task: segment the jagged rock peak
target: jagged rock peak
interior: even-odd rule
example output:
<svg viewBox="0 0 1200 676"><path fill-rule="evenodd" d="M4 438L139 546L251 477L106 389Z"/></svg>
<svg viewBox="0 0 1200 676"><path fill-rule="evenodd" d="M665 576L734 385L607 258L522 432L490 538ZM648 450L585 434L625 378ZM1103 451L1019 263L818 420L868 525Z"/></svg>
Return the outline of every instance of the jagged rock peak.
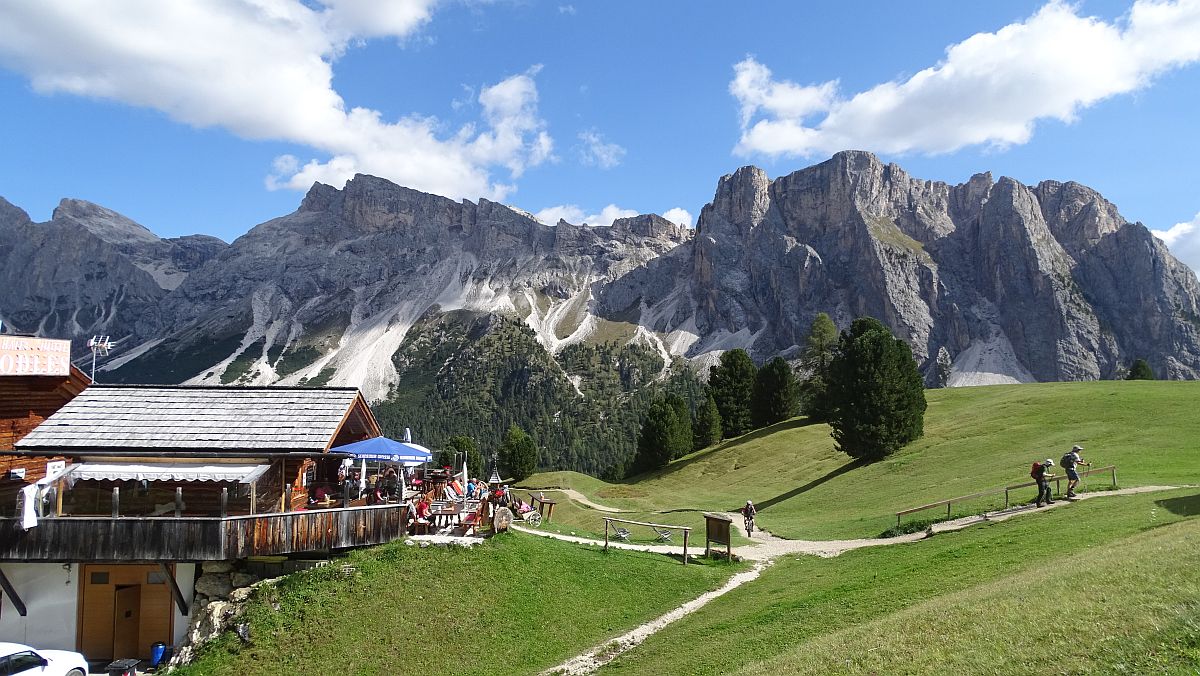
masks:
<svg viewBox="0 0 1200 676"><path fill-rule="evenodd" d="M674 241L682 241L690 236L690 229L679 225L656 214L642 214L638 216L616 219L611 226L616 230L625 231L635 235L652 238L662 238Z"/></svg>
<svg viewBox="0 0 1200 676"><path fill-rule="evenodd" d="M11 222L16 223L25 223L32 222L27 212L9 202L4 198L0 196L0 225Z"/></svg>
<svg viewBox="0 0 1200 676"><path fill-rule="evenodd" d="M306 212L318 212L327 210L337 198L340 193L338 189L332 186L318 182L314 182L302 201L299 211Z"/></svg>
<svg viewBox="0 0 1200 676"><path fill-rule="evenodd" d="M727 232L743 235L761 222L767 211L770 203L769 191L771 182L765 171L755 166L747 165L720 179L712 202L705 206L697 223L697 233L712 235Z"/></svg>
<svg viewBox="0 0 1200 676"><path fill-rule="evenodd" d="M144 226L115 211L84 200L64 198L53 212L52 221L73 221L103 240L116 245L127 245L159 242L160 238Z"/></svg>

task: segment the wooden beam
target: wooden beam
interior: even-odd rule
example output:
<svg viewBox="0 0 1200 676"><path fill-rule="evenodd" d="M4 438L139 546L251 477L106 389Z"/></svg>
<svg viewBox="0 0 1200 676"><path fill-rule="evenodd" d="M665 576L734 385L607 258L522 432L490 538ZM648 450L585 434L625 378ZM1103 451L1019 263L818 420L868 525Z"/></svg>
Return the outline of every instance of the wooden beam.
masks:
<svg viewBox="0 0 1200 676"><path fill-rule="evenodd" d="M2 569L0 569L0 588L8 597L20 616L24 617L27 616L27 608L8 579L4 574Z"/></svg>
<svg viewBox="0 0 1200 676"><path fill-rule="evenodd" d="M174 600L179 611L184 617L188 617L190 613L189 605L177 583L172 571L166 563L160 562L158 564L167 581L172 593Z"/></svg>

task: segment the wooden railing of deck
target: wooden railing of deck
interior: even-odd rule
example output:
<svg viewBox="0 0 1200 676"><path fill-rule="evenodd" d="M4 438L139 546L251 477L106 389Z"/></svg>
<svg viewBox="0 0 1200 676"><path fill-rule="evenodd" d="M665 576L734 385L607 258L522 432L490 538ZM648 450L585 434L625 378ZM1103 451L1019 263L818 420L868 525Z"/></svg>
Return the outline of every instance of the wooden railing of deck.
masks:
<svg viewBox="0 0 1200 676"><path fill-rule="evenodd" d="M407 509L405 505L371 506L223 517L59 517L39 519L37 527L24 531L18 519L0 519L0 561L187 561L228 560L256 556L325 551L386 543L402 537L406 533Z"/></svg>

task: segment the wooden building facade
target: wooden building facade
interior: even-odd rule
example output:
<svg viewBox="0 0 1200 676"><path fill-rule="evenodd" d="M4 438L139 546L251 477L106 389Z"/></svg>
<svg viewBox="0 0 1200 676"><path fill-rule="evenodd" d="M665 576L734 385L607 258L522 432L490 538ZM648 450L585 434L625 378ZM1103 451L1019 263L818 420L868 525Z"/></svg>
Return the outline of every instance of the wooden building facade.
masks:
<svg viewBox="0 0 1200 676"><path fill-rule="evenodd" d="M40 474L27 470L21 488L37 482L37 513L36 526L16 515L0 519L0 640L24 641L38 634L37 647L79 650L92 660L147 656L152 642L177 643L186 628L194 584L203 562L236 560L256 556L301 555L385 543L404 535L406 518L403 505L349 506L347 502L312 503L314 482L335 477L344 457L330 448L380 435L379 425L356 388L137 386L93 384L82 390L14 444L8 462L43 466ZM49 479L44 478L46 462L65 458L65 466Z"/></svg>

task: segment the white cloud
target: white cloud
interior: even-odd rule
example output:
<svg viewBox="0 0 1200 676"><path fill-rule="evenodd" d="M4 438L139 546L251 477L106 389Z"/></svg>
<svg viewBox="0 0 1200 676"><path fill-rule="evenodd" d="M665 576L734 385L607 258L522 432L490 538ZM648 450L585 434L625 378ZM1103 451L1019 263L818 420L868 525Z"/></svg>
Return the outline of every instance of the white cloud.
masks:
<svg viewBox="0 0 1200 676"><path fill-rule="evenodd" d="M947 48L944 60L902 81L889 81L850 96L840 96L836 80L808 86L774 78L768 68L750 56L736 65L729 89L740 105L742 135L734 151L740 154L807 156L857 148L887 153L941 153L981 144L1001 147L1028 142L1039 118L1073 122L1080 111L1104 99L1144 88L1162 73L1200 60L1200 0L1136 0L1127 16L1114 24L1077 14L1078 6L1054 0L1023 22L1011 24L993 33L979 33Z"/></svg>
<svg viewBox="0 0 1200 676"><path fill-rule="evenodd" d="M384 37L406 38L428 21L435 0L322 0L320 6L295 0L43 0L31 3L0 3L0 65L27 75L36 91L109 99L161 111L177 121L198 127L222 127L243 138L282 140L306 146L324 158L278 157L267 186L307 189L314 179L339 186L356 172L376 174L412 187L453 197L503 199L514 187L493 176L495 169L507 170L509 181L552 156L553 143L537 110L536 67L480 89L481 122L447 132L436 118L413 114L389 121L377 110L348 106L333 86L333 63L345 50L365 39Z"/></svg>
<svg viewBox="0 0 1200 676"><path fill-rule="evenodd" d="M544 223L554 225L561 219L576 225L584 224L592 226L611 226L615 220L639 215L638 211L630 209L623 209L614 204L609 204L598 213L588 214L578 205L568 204L548 207L534 214L535 218ZM663 217L672 222L685 227L690 227L692 222L692 216L687 210L677 207L664 212Z"/></svg>
<svg viewBox="0 0 1200 676"><path fill-rule="evenodd" d="M582 144L581 157L584 164L597 166L603 169L608 169L618 166L626 153L626 149L615 143L606 142L601 134L594 130L587 130L577 135Z"/></svg>
<svg viewBox="0 0 1200 676"><path fill-rule="evenodd" d="M560 14L571 15L575 15L577 11L575 6L571 4L567 4L565 5L559 5L557 9Z"/></svg>
<svg viewBox="0 0 1200 676"><path fill-rule="evenodd" d="M1152 230L1153 234L1167 244L1173 254L1195 271L1200 271L1200 213L1197 213L1191 221L1178 223L1167 230Z"/></svg>
<svg viewBox="0 0 1200 676"><path fill-rule="evenodd" d="M620 218L632 217L638 215L637 211L629 209L623 209L611 203L605 207L597 214L588 215L576 204L554 206L543 209L535 214L536 219L544 223L554 225L561 219L576 225L584 224L594 226L611 226L614 221Z"/></svg>
<svg viewBox="0 0 1200 676"><path fill-rule="evenodd" d="M662 215L665 219L683 227L691 227L693 221L693 217L690 212L682 208L676 207L666 211Z"/></svg>

